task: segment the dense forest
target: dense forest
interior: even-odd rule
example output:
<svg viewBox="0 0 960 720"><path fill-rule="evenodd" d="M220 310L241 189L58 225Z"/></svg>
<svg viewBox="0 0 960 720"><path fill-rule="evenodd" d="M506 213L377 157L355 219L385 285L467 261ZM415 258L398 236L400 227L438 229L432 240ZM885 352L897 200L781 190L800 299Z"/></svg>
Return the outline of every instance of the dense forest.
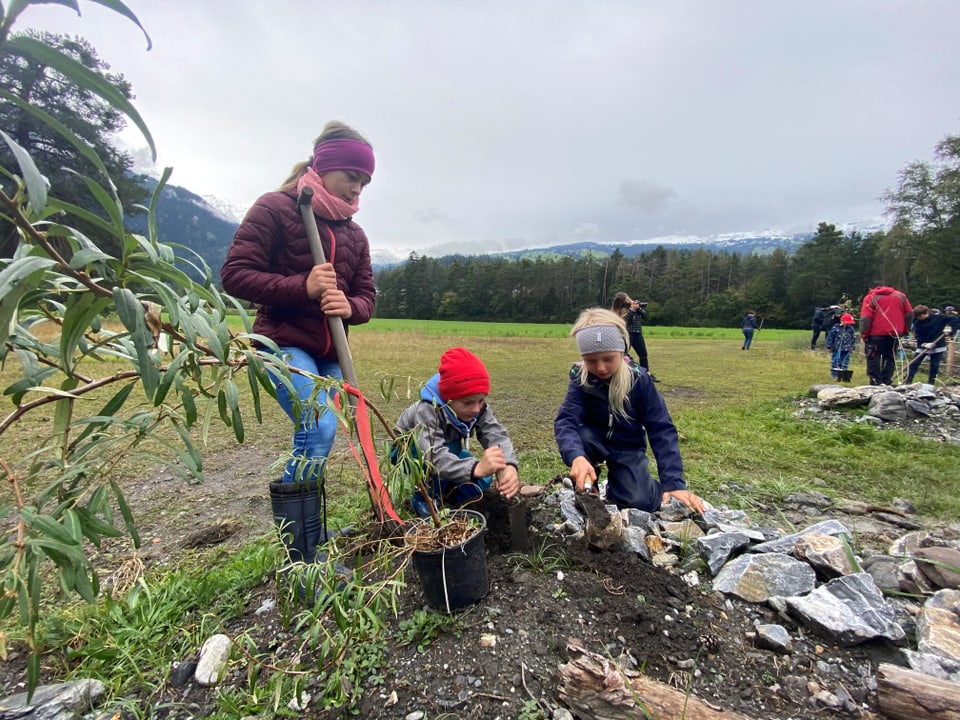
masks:
<svg viewBox="0 0 960 720"><path fill-rule="evenodd" d="M609 306L614 294L622 289L636 299L648 302L648 324L696 326L738 326L747 309L754 309L771 327L808 327L815 307L848 299L857 304L873 282L879 281L905 291L913 302L938 307L960 304L960 136L948 136L936 146L934 162L917 161L906 166L882 198L893 223L890 230L865 236L857 233L844 234L831 224L821 222L816 235L791 255L780 249L766 255L745 255L704 249L689 250L661 247L628 259L617 251L607 257L594 256L512 260L495 256L432 258L412 253L404 264L377 273L378 317L521 322L571 322L582 308L593 305Z"/></svg>

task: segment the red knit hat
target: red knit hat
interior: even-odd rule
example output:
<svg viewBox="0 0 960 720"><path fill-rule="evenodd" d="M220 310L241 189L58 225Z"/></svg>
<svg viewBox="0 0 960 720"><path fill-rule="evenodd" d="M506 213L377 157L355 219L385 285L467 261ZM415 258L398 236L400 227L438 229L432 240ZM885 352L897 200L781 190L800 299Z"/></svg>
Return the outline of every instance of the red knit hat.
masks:
<svg viewBox="0 0 960 720"><path fill-rule="evenodd" d="M855 323L855 319L852 314L848 313L843 313L840 319L841 324L847 325L851 325Z"/></svg>
<svg viewBox="0 0 960 720"><path fill-rule="evenodd" d="M447 350L441 357L439 369L440 376L438 389L441 397L445 400L453 400L476 394L488 394L490 386L488 373L483 363L476 355L461 347L455 347Z"/></svg>

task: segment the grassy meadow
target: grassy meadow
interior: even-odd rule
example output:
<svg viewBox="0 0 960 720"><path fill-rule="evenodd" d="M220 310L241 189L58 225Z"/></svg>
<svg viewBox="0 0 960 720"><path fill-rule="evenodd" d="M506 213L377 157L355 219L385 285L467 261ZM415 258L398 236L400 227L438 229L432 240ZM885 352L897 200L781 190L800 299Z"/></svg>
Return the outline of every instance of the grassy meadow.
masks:
<svg viewBox="0 0 960 720"><path fill-rule="evenodd" d="M942 517L960 517L960 447L911 437L899 431L852 424L835 427L796 418L793 399L806 394L810 385L829 381L828 354L808 351L809 332L769 329L757 333L751 351L740 350L742 337L738 329L651 327L645 331L652 370L679 430L688 486L714 503L750 509L755 501L775 502L796 489L816 489L827 494L885 503L895 496L910 499L922 512ZM420 384L434 373L440 356L446 348L461 344L482 357L491 375L490 406L510 432L520 458L522 480L542 484L563 470L553 438L552 421L565 391L570 364L578 359L568 326L373 319L371 323L350 329L350 342L360 389L390 423L417 397ZM366 494L355 462L341 439L327 472L339 480L331 490L331 511L343 522L368 511ZM257 426L251 411L246 418L246 442L253 444L269 466L288 450L290 422L269 398L264 398L264 423ZM4 435L5 456L25 456L30 444L50 422L35 413ZM237 444L231 430L213 423L205 447L222 452ZM141 460L133 460L121 470L126 477L141 477L152 470ZM853 357L854 383L865 380L862 355ZM3 388L12 381L14 367L0 370ZM152 449L162 454L167 439L160 437ZM91 408L103 398L88 398ZM108 364L98 370L106 374L112 370Z"/></svg>

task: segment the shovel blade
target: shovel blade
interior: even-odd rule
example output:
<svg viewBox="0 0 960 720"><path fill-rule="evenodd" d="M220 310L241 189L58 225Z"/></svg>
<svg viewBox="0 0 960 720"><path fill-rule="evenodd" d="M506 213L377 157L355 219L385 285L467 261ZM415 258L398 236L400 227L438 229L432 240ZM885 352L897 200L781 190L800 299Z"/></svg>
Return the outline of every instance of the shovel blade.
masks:
<svg viewBox="0 0 960 720"><path fill-rule="evenodd" d="M525 552L530 549L529 533L527 523L527 513L526 502L522 499L518 497L508 504L508 513L511 535L511 545L513 550L518 551Z"/></svg>

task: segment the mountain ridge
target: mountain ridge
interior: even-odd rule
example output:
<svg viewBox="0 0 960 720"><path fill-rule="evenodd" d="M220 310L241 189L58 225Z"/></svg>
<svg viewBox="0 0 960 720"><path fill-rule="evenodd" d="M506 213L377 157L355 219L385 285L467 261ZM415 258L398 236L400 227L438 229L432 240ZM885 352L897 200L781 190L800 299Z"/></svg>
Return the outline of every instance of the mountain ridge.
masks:
<svg viewBox="0 0 960 720"><path fill-rule="evenodd" d="M761 231L748 231L707 235L673 235L629 241L609 242L586 241L487 253L431 253L430 248L413 251L418 257L503 257L511 260L565 257L579 258L590 254L595 257L606 257L618 251L628 258L662 247L687 250L705 249L750 255L765 255L780 249L791 254L817 234L815 230L792 232L766 229ZM219 198L199 195L181 186L166 184L162 190L157 205L157 225L161 241L182 244L204 259L215 282L219 281L220 270L240 221L237 209ZM371 257L375 270L405 263L411 254L399 255L392 250L371 246ZM835 225L843 233L856 232L868 233L886 229L881 220L872 220ZM133 216L129 221L130 229L137 232L146 232L145 216ZM146 186L153 193L158 180L147 177Z"/></svg>

